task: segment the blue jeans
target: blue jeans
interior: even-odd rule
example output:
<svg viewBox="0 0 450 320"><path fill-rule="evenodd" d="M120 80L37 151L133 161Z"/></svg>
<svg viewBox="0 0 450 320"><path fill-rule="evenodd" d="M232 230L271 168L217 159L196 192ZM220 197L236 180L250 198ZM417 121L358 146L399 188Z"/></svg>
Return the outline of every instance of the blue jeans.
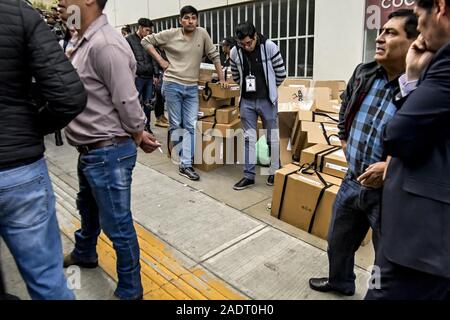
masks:
<svg viewBox="0 0 450 320"><path fill-rule="evenodd" d="M145 115L147 119L146 125L150 125L151 119L151 108L149 107L149 103L150 101L153 97L153 78L144 78L136 77L135 82L136 87L138 92L139 92L139 98L141 102Z"/></svg>
<svg viewBox="0 0 450 320"><path fill-rule="evenodd" d="M117 263L118 285L115 292L116 296L122 299L134 299L143 295L140 272L140 252L136 232L134 226L130 207L131 201L131 192L132 172L136 163L137 151L133 141L130 139L126 142L93 150L85 154L80 155L78 163L79 191L77 199L77 206L81 216L81 229L75 232L76 243L72 255L81 261L92 262L98 259L96 249L97 239L102 229L112 242L117 255Z"/></svg>
<svg viewBox="0 0 450 320"><path fill-rule="evenodd" d="M382 189L371 189L363 186L353 178L348 175L344 180L338 193L336 199L333 209L333 214L329 230L328 239L329 283L334 287L346 291L355 291L354 257L356 252L359 248L371 226L373 233L373 241L376 252L380 233L380 215L381 207Z"/></svg>
<svg viewBox="0 0 450 320"><path fill-rule="evenodd" d="M240 113L242 126L244 131L245 143L245 156L244 177L251 180L255 180L257 158L256 160L257 125L258 117L259 115L262 120L264 129L267 130L267 140L271 156L271 166L269 172L270 175L274 175L276 171L280 168L279 143L278 122L278 109L270 103L267 99L259 99L251 100L242 98L240 104Z"/></svg>
<svg viewBox="0 0 450 320"><path fill-rule="evenodd" d="M165 98L167 109L168 109L170 126L169 133L174 147L181 155L181 167L184 168L192 167L195 148L195 131L199 108L198 89L198 85L188 86L166 81L163 85L162 92ZM180 143L182 147L180 150Z"/></svg>
<svg viewBox="0 0 450 320"><path fill-rule="evenodd" d="M45 160L42 159L31 164L8 170L0 171L0 234L14 257L32 299L44 300L70 300L75 299L73 292L67 288L67 281L63 271L63 257L61 241L55 208L55 199Z"/></svg>

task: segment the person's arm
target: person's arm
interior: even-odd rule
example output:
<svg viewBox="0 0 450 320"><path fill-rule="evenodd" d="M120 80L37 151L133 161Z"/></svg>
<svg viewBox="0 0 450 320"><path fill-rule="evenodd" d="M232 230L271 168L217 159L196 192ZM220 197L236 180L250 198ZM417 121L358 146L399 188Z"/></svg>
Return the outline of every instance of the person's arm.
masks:
<svg viewBox="0 0 450 320"><path fill-rule="evenodd" d="M24 60L28 63L32 75L35 79L41 95L47 103L44 107L39 110L38 117L38 125L43 135L52 133L63 128L80 113L84 110L87 102L87 96L82 83L76 71L59 46L57 40L35 10L24 2L20 1L19 3L25 28L25 41L28 43L26 47L28 59Z"/></svg>
<svg viewBox="0 0 450 320"><path fill-rule="evenodd" d="M216 47L213 43L211 38L205 29L200 29L203 33L203 37L205 44L205 50L204 54L208 57L208 59L212 61L215 67L219 80L221 87L228 87L228 84L224 76L220 59L220 55Z"/></svg>
<svg viewBox="0 0 450 320"><path fill-rule="evenodd" d="M237 57L239 53L236 47L235 47L231 50L230 57L230 64L232 75L233 80L238 84L241 82L239 70L237 64L239 62L234 61L232 57L235 56Z"/></svg>
<svg viewBox="0 0 450 320"><path fill-rule="evenodd" d="M115 45L106 45L96 51L92 58L95 62L95 70L101 79L103 83L110 93L113 106L119 114L121 124L124 130L131 134L137 133L144 130L144 126L145 116L141 108L138 97L138 93L135 84L133 67L131 64L130 57L125 50Z"/></svg>
<svg viewBox="0 0 450 320"><path fill-rule="evenodd" d="M276 83L277 87L279 87L287 77L287 74L283 58L279 49L274 43L270 43L272 46L272 50L270 50L271 58L270 57L272 64L276 77Z"/></svg>
<svg viewBox="0 0 450 320"><path fill-rule="evenodd" d="M147 52L151 55L155 62L159 64L164 71L169 67L169 62L163 59L155 47L155 46L159 46L162 50L165 45L169 42L173 32L173 30L166 30L156 34L152 34L143 38L141 44Z"/></svg>

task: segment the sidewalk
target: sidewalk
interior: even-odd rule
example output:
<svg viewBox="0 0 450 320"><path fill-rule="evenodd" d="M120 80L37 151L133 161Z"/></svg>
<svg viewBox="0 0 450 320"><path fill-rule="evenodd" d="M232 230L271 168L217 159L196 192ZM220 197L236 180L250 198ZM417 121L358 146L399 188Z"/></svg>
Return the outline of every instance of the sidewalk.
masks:
<svg viewBox="0 0 450 320"><path fill-rule="evenodd" d="M328 265L325 242L286 224L270 216L267 206L271 201L272 188L265 186L263 177L257 178L257 185L252 189L239 192L232 190L233 184L241 178L241 168L237 166L228 166L209 173L201 173L201 182L191 182L178 175L177 167L166 156L156 152L150 155L140 153L133 177L132 200L132 209L140 240L142 271L146 299L335 299L350 299L340 295L319 293L309 289L308 282L309 277L322 277L328 275ZM55 147L52 137L46 140L48 164L57 197L57 211L65 248L68 252L73 240L73 232L78 227L79 221L75 206L75 198L78 187L76 176L77 152L71 146ZM114 289L115 269L115 256L107 237L102 236L98 247L101 269L82 271L82 289L76 292L79 299L109 299ZM370 274L365 269L374 261L371 246L362 247L358 254L355 272L357 276L357 291L353 299L362 299L365 295ZM22 285L17 280L7 284L13 294ZM156 131L158 141L165 141L164 131ZM14 269L8 262L5 272L10 277Z"/></svg>

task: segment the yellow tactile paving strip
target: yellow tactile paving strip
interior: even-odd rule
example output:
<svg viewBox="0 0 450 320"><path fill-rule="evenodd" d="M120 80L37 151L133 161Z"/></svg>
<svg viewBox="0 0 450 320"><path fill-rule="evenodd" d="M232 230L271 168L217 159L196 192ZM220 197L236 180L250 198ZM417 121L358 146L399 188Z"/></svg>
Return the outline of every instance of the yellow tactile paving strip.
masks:
<svg viewBox="0 0 450 320"><path fill-rule="evenodd" d="M135 226L140 246L141 260L141 274L144 291L144 300L244 300L248 298L238 293L221 280L209 275L203 268L197 267L190 269L185 268L182 264L173 257L170 249L150 232L135 222ZM116 256L112 244L106 236L102 233L98 241L97 250L99 258L99 266L117 282L116 265ZM60 226L63 233L71 238L74 231L80 227L80 221L72 216L71 220L70 227L66 224Z"/></svg>

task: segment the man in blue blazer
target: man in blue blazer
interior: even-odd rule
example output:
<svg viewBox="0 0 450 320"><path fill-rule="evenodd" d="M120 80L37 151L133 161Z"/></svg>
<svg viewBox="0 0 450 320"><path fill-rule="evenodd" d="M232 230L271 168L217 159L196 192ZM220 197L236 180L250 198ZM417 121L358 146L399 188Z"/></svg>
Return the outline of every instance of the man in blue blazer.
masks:
<svg viewBox="0 0 450 320"><path fill-rule="evenodd" d="M412 46L407 57L407 72L400 80L401 95L399 103L400 109L386 127L383 136L385 149L392 158L385 177L381 222L381 247L377 254L376 264L380 269L379 286L369 291L365 299L450 299L450 293L450 0L417 0L415 11L419 19L419 29L421 36Z"/></svg>

